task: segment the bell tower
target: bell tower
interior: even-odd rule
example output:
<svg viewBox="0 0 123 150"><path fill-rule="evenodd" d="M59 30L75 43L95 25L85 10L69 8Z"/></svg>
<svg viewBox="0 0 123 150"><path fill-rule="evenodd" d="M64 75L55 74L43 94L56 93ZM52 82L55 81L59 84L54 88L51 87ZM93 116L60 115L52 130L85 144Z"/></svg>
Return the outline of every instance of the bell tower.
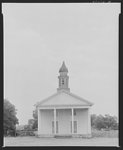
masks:
<svg viewBox="0 0 123 150"><path fill-rule="evenodd" d="M70 89L68 87L69 76L67 75L68 71L67 66L66 68L65 63L63 60L63 63L60 69L59 70L60 75L58 76L59 82L59 88L57 88L57 91L63 90L70 91Z"/></svg>

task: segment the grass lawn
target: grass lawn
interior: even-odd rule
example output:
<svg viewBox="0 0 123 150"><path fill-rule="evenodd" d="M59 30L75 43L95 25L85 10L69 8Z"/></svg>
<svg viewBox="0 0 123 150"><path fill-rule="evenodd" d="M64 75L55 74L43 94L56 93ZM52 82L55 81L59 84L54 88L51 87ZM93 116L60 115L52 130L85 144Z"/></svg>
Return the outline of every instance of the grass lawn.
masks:
<svg viewBox="0 0 123 150"><path fill-rule="evenodd" d="M104 131L93 129L92 130L92 137L103 137L114 138L118 137L118 130L114 130Z"/></svg>
<svg viewBox="0 0 123 150"><path fill-rule="evenodd" d="M34 136L24 137L5 137L4 140L4 146L118 146L118 131L98 131L94 130L96 131L92 131L92 138L38 138Z"/></svg>

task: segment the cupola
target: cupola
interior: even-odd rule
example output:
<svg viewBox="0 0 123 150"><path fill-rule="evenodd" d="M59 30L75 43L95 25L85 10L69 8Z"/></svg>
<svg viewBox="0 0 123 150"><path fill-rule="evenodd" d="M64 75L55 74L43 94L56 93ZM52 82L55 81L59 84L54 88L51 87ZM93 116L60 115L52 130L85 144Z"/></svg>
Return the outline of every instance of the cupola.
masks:
<svg viewBox="0 0 123 150"><path fill-rule="evenodd" d="M59 70L60 75L58 76L59 82L59 88L57 88L57 91L65 90L70 91L70 89L68 87L69 76L67 75L68 71L67 67L66 66L64 60L63 63L60 69Z"/></svg>

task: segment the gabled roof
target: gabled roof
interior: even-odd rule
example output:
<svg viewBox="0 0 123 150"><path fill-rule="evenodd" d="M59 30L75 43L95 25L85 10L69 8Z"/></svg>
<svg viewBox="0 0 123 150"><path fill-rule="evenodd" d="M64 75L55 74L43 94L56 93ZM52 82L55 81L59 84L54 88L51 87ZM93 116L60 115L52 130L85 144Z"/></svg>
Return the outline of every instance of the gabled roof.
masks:
<svg viewBox="0 0 123 150"><path fill-rule="evenodd" d="M91 106L94 104L90 102L70 92L63 90L62 90L58 92L43 100L37 104L37 107L46 106L60 106L64 105L68 106L70 105L75 106L77 105L80 106L78 105L83 106Z"/></svg>

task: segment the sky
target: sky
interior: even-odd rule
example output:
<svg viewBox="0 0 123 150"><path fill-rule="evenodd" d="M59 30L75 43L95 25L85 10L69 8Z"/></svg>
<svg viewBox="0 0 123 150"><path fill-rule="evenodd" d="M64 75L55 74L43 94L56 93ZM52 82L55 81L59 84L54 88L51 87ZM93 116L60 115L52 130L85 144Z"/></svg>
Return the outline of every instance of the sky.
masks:
<svg viewBox="0 0 123 150"><path fill-rule="evenodd" d="M36 103L56 93L58 86L58 80L59 70L64 60L68 70L70 91L75 94L95 104L91 108L91 114L108 114L118 116L118 20L120 9L120 3L59 3L29 3L31 4L23 3L18 4L14 3L2 3L2 10L4 22L4 98L8 99L13 104L14 104L17 110L17 116L19 120L19 124L27 124L29 119L33 118L32 115Z"/></svg>

